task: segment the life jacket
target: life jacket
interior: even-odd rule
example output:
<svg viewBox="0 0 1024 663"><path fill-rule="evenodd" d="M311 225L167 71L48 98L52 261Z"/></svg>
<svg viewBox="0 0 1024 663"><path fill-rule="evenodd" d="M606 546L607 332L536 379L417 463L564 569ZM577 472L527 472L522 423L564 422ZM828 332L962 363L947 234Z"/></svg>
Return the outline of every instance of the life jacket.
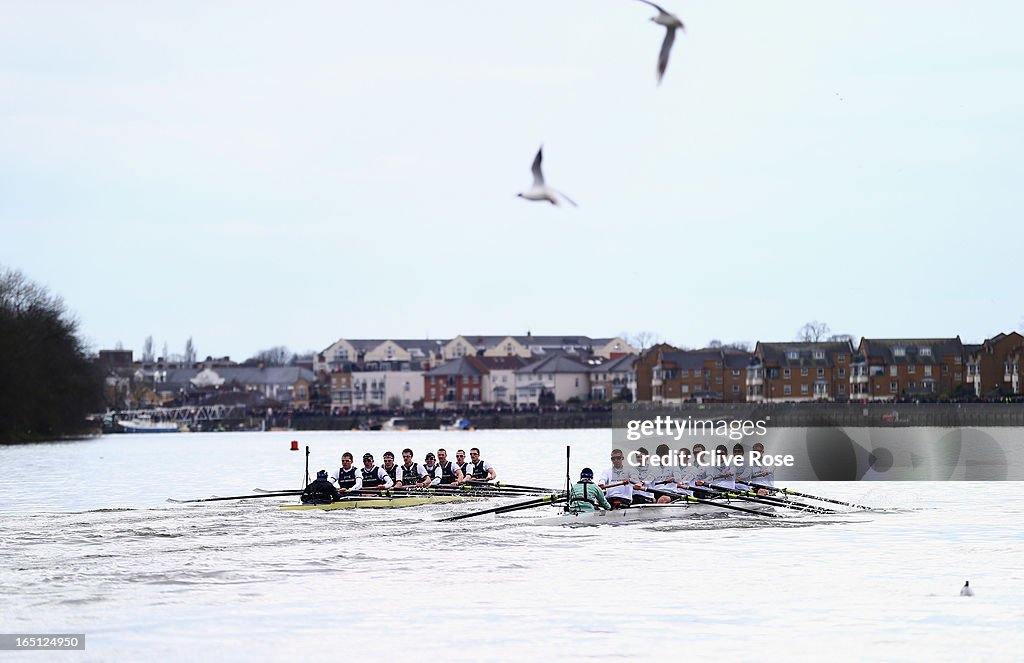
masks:
<svg viewBox="0 0 1024 663"><path fill-rule="evenodd" d="M382 485L383 483L379 477L379 468L375 466L368 470L364 468L361 469L362 475L363 488L373 488Z"/></svg>
<svg viewBox="0 0 1024 663"><path fill-rule="evenodd" d="M345 488L343 489L352 488L356 483L356 468L353 467L346 471L344 468L339 468L338 479L338 488Z"/></svg>
<svg viewBox="0 0 1024 663"><path fill-rule="evenodd" d="M469 475L468 470L469 464L468 462L464 462L458 466L459 468L462 472L464 476L464 477Z"/></svg>
<svg viewBox="0 0 1024 663"><path fill-rule="evenodd" d="M440 483L445 484L452 484L456 482L455 468L452 461L446 461L444 465L438 465L434 467L441 467L441 479Z"/></svg>
<svg viewBox="0 0 1024 663"><path fill-rule="evenodd" d="M488 475L488 471L484 469L484 461L480 460L475 463L473 463L472 478L477 479L486 479Z"/></svg>
<svg viewBox="0 0 1024 663"><path fill-rule="evenodd" d="M437 478L441 469L439 464L435 464L433 468L429 468L424 464L424 470L430 478L432 480Z"/></svg>
<svg viewBox="0 0 1024 663"><path fill-rule="evenodd" d="M401 466L402 472L402 476L401 480L404 485L419 483L420 479L419 469L417 463L413 463L410 467L406 467L405 465Z"/></svg>
<svg viewBox="0 0 1024 663"><path fill-rule="evenodd" d="M333 502L336 494L333 484L328 480L317 479L306 487L300 498L301 502L308 504L329 504Z"/></svg>
<svg viewBox="0 0 1024 663"><path fill-rule="evenodd" d="M397 472L398 466L394 464L390 470L385 466L380 466L390 477L393 481L397 481Z"/></svg>

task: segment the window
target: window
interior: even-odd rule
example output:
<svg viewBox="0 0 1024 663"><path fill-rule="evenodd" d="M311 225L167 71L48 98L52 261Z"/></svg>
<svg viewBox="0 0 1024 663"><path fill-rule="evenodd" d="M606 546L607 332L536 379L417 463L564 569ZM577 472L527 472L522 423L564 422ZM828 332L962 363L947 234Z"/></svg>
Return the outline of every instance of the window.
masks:
<svg viewBox="0 0 1024 663"><path fill-rule="evenodd" d="M716 376L715 382L718 384L722 384L723 382L723 377L721 376Z"/></svg>
<svg viewBox="0 0 1024 663"><path fill-rule="evenodd" d="M910 364L907 371L910 375L916 373L916 365L912 364Z"/></svg>
<svg viewBox="0 0 1024 663"><path fill-rule="evenodd" d="M733 384L732 387L732 393L737 394L735 393L739 393L739 386L735 384Z"/></svg>
<svg viewBox="0 0 1024 663"><path fill-rule="evenodd" d="M682 387L682 393L689 393L689 385L687 384L683 384Z"/></svg>
<svg viewBox="0 0 1024 663"><path fill-rule="evenodd" d="M841 394L845 394L846 392L846 384L844 383L839 383L838 388L838 393Z"/></svg>
<svg viewBox="0 0 1024 663"><path fill-rule="evenodd" d="M925 365L924 368L924 375L927 376L931 376L932 374L932 365Z"/></svg>
<svg viewBox="0 0 1024 663"><path fill-rule="evenodd" d="M950 372L949 367L947 364L943 364L942 367L942 375L949 375Z"/></svg>
<svg viewBox="0 0 1024 663"><path fill-rule="evenodd" d="M931 348L929 347L923 347L919 349L919 354L922 356L931 356Z"/></svg>
<svg viewBox="0 0 1024 663"><path fill-rule="evenodd" d="M792 391L791 385L789 384L785 384L783 388L783 394L786 395L791 395Z"/></svg>
<svg viewBox="0 0 1024 663"><path fill-rule="evenodd" d="M839 353L837 356L837 363L845 363L846 361L846 357L845 353Z"/></svg>
<svg viewBox="0 0 1024 663"><path fill-rule="evenodd" d="M787 379L791 377L791 369L787 368L783 370L783 377Z"/></svg>
<svg viewBox="0 0 1024 663"><path fill-rule="evenodd" d="M579 387L579 379L577 376L575 379L575 387Z"/></svg>
<svg viewBox="0 0 1024 663"><path fill-rule="evenodd" d="M684 369L680 369L680 376L683 377L688 377L689 375L689 369L683 368Z"/></svg>
<svg viewBox="0 0 1024 663"><path fill-rule="evenodd" d="M891 366L890 367L890 376L897 376L898 374L898 367L897 365L893 365Z"/></svg>
<svg viewBox="0 0 1024 663"><path fill-rule="evenodd" d="M815 350L813 354L814 359L819 360L823 359L825 358L825 354L823 350Z"/></svg>
<svg viewBox="0 0 1024 663"><path fill-rule="evenodd" d="M963 364L962 363L962 357L960 356L955 356L954 359L954 364L959 365Z"/></svg>
<svg viewBox="0 0 1024 663"><path fill-rule="evenodd" d="M817 377L822 378L820 377L824 377L824 368L819 367L817 370Z"/></svg>
<svg viewBox="0 0 1024 663"><path fill-rule="evenodd" d="M954 378L957 382L958 381L962 379L962 372L955 372L954 374Z"/></svg>
<svg viewBox="0 0 1024 663"><path fill-rule="evenodd" d="M897 357L904 357L906 354L906 348L899 346L893 347L893 355Z"/></svg>
<svg viewBox="0 0 1024 663"><path fill-rule="evenodd" d="M740 376L740 370L736 369L733 369L731 373L733 378L739 378Z"/></svg>
<svg viewBox="0 0 1024 663"><path fill-rule="evenodd" d="M806 384L801 384L801 394L807 394L808 392L808 385Z"/></svg>
<svg viewBox="0 0 1024 663"><path fill-rule="evenodd" d="M799 359L799 352L794 350L792 350L787 352L787 358L791 360L795 360Z"/></svg>
<svg viewBox="0 0 1024 663"><path fill-rule="evenodd" d="M809 375L809 368L807 367L802 367L801 370L801 377L805 377Z"/></svg>
<svg viewBox="0 0 1024 663"><path fill-rule="evenodd" d="M844 368L839 368L838 371L838 377L843 379L846 375L846 369Z"/></svg>
<svg viewBox="0 0 1024 663"><path fill-rule="evenodd" d="M893 393L898 393L898 382L896 381L891 381L890 386L890 392Z"/></svg>

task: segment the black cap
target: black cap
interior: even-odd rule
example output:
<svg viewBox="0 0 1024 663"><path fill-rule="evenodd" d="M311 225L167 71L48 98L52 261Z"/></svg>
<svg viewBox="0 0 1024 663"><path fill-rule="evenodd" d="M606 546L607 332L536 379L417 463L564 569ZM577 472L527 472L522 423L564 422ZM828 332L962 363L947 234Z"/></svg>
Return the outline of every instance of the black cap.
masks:
<svg viewBox="0 0 1024 663"><path fill-rule="evenodd" d="M318 471L317 475L317 479L320 480L325 480L329 477L327 471L322 469L322 470Z"/></svg>
<svg viewBox="0 0 1024 663"><path fill-rule="evenodd" d="M369 460L373 461L373 455L369 453L365 453L363 456L363 461Z"/></svg>
<svg viewBox="0 0 1024 663"><path fill-rule="evenodd" d="M394 454L392 452L388 451L387 451L383 453L383 458L394 458Z"/></svg>
<svg viewBox="0 0 1024 663"><path fill-rule="evenodd" d="M432 453L427 453L425 457L425 460L435 460L435 455Z"/></svg>
<svg viewBox="0 0 1024 663"><path fill-rule="evenodd" d="M582 479L593 479L594 474L592 468L586 467L581 470L580 477Z"/></svg>

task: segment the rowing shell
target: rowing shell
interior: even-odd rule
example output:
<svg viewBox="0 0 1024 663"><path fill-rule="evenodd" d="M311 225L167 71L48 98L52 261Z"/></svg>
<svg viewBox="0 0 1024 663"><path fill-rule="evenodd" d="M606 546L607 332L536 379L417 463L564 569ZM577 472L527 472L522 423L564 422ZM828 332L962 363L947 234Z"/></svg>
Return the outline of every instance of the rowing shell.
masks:
<svg viewBox="0 0 1024 663"><path fill-rule="evenodd" d="M318 505L312 504L290 505L281 506L281 510L327 510L357 508L392 508L416 506L432 503L436 504L463 500L464 498L456 496L432 496L426 497L415 496L411 497L399 497L383 499L379 498L369 499L353 499Z"/></svg>
<svg viewBox="0 0 1024 663"><path fill-rule="evenodd" d="M527 522L532 525L556 525L597 524L655 520L709 515L730 514L729 510L703 503L678 502L667 504L645 504L607 511L599 511L576 513L567 513L563 511L560 515L538 518ZM773 507L751 503L742 503L744 508L760 511L771 511Z"/></svg>

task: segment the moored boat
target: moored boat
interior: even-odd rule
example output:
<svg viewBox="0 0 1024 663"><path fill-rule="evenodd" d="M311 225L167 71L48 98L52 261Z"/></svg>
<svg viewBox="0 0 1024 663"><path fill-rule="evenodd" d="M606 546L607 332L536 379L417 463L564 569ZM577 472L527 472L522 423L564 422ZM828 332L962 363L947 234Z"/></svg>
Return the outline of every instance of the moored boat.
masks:
<svg viewBox="0 0 1024 663"><path fill-rule="evenodd" d="M385 431L409 431L409 425L406 419L399 417L395 417L386 421L380 426L380 430Z"/></svg>
<svg viewBox="0 0 1024 663"><path fill-rule="evenodd" d="M164 433L179 432L179 427L177 423L169 421L155 421L148 415L143 414L127 420L120 420L116 421L116 426L120 432L131 433Z"/></svg>

